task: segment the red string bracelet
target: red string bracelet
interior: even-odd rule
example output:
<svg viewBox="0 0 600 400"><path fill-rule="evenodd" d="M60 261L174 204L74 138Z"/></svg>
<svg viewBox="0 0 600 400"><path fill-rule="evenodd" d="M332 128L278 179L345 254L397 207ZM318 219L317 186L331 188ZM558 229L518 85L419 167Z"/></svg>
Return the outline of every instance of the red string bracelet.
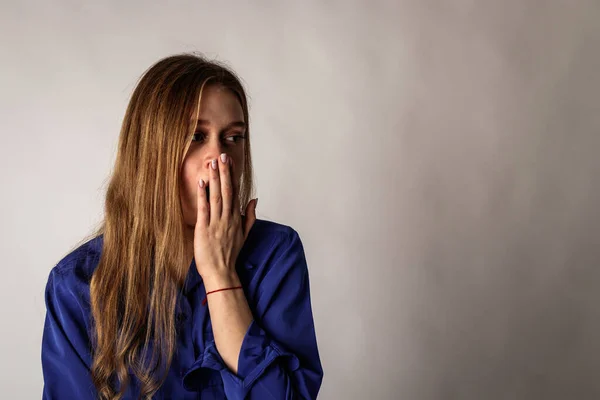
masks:
<svg viewBox="0 0 600 400"><path fill-rule="evenodd" d="M207 293L206 294L205 298L202 301L202 305L205 306L207 302L207 296L210 294L218 292L228 290L241 289L244 287L240 286L238 286L234 287L224 288L220 289L211 291Z"/></svg>

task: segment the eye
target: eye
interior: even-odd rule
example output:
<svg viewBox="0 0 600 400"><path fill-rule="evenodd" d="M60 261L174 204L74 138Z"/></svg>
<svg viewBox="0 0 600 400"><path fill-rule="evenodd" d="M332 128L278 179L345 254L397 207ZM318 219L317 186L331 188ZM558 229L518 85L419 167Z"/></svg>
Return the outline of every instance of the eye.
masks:
<svg viewBox="0 0 600 400"><path fill-rule="evenodd" d="M242 135L234 135L226 138L225 140L232 143L236 143L246 138Z"/></svg>
<svg viewBox="0 0 600 400"><path fill-rule="evenodd" d="M247 137L244 135L232 135L225 138L223 140L229 143L237 143L241 140L243 140ZM193 134L192 141L195 142L203 142L206 137L207 136L203 133L201 132L197 132Z"/></svg>

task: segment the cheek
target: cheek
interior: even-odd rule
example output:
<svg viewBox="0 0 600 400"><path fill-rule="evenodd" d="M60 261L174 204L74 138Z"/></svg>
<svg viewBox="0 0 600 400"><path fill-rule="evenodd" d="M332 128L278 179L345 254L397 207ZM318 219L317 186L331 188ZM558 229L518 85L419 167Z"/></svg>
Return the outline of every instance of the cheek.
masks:
<svg viewBox="0 0 600 400"><path fill-rule="evenodd" d="M243 153L241 154L235 154L233 157L233 169L232 173L234 178L239 181L243 167L243 162L244 160Z"/></svg>
<svg viewBox="0 0 600 400"><path fill-rule="evenodd" d="M195 174L190 170L184 170L182 173L182 184L183 192L187 195L191 194L192 185L194 178Z"/></svg>
<svg viewBox="0 0 600 400"><path fill-rule="evenodd" d="M239 169L236 167L234 167L233 171L230 173L232 173L231 177L233 186L235 191L239 190L240 181L241 173L240 169Z"/></svg>
<svg viewBox="0 0 600 400"><path fill-rule="evenodd" d="M186 168L184 167L181 172L181 184L179 189L180 199L184 223L190 227L195 225L196 215L196 181L196 172L194 168Z"/></svg>
<svg viewBox="0 0 600 400"><path fill-rule="evenodd" d="M183 207L187 207L194 206L195 202L197 181L196 183L197 171L194 165L190 164L184 164L181 174L181 178L180 195Z"/></svg>

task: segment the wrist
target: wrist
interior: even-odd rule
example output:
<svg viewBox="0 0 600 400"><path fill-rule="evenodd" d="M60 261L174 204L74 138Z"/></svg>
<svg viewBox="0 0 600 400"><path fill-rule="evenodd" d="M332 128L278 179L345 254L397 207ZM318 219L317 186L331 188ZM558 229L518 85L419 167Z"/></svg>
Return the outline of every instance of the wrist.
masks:
<svg viewBox="0 0 600 400"><path fill-rule="evenodd" d="M202 277L204 282L205 290L207 293L211 291L230 287L241 286L241 282L238 275L236 271L231 271L226 273L220 273L204 277Z"/></svg>

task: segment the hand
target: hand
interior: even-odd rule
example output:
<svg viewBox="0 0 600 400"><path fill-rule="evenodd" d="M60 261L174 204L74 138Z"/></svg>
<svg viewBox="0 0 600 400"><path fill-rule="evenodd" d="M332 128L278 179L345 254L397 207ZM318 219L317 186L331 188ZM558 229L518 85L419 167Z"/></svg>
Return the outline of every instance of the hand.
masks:
<svg viewBox="0 0 600 400"><path fill-rule="evenodd" d="M198 272L204 280L207 291L218 287L207 287L232 284L240 284L235 270L235 262L240 251L256 218L256 209L257 199L251 200L246 207L245 219L241 216L238 192L238 187L232 183L231 162L227 155L223 162L222 156L213 161L210 168L209 199L207 199L205 187L199 180L197 191L197 219L194 232L194 257ZM212 168L216 163L216 169Z"/></svg>

